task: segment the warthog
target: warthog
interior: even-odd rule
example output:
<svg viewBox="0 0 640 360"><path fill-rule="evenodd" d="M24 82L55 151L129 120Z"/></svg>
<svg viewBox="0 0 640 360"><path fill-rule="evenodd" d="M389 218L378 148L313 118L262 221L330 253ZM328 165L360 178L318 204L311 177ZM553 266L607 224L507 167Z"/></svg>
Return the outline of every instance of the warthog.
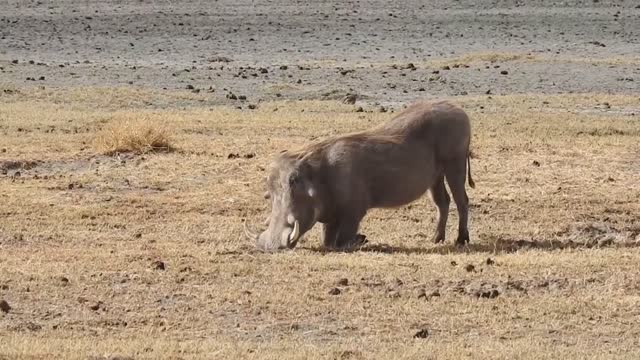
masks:
<svg viewBox="0 0 640 360"><path fill-rule="evenodd" d="M318 222L323 224L322 238L325 248L346 249L362 244L366 236L358 234L359 224L369 209L398 207L416 200L429 190L438 211L437 228L432 240L437 243L444 241L450 201L445 185L446 179L457 206L459 217L457 244L462 245L469 241L468 220L469 206L465 186L467 173L470 187L474 187L470 166L470 120L463 110L445 101L429 103L414 103L385 123L368 130L335 137L311 144L294 151L285 150L277 154L268 171L266 199L270 199L272 207L267 229L259 234L249 229L245 220L245 232L263 250L294 248L302 236Z"/></svg>

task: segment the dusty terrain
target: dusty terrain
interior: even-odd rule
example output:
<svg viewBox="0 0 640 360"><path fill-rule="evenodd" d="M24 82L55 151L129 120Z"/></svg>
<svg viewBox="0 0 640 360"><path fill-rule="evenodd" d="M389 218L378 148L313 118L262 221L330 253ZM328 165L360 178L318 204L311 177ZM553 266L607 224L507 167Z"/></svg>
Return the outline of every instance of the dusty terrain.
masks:
<svg viewBox="0 0 640 360"><path fill-rule="evenodd" d="M346 359L401 358L638 358L640 354L640 122L640 10L635 1L482 1L436 1L425 7L412 0L395 6L381 1L340 2L148 1L5 1L0 12L0 359L73 359L307 358ZM295 251L262 255L242 235L243 219L259 225L269 211L262 195L265 168L274 152L333 134L362 129L385 120L405 104L419 98L446 98L466 108L473 120L472 165L476 189L471 189L471 244L462 250L452 246L457 212L452 205L447 243L429 244L436 213L428 197L400 209L371 211L361 229L371 241L358 251L343 253L323 250L315 228ZM170 150L112 154L104 144L115 127L123 137L138 125L168 136ZM341 102L345 94L356 94L355 105Z"/></svg>
<svg viewBox="0 0 640 360"><path fill-rule="evenodd" d="M246 107L249 103L279 99L332 99L348 93L357 93L364 100L385 103L403 103L419 98L448 95L485 94L594 92L603 93L632 93L637 90L640 76L640 10L636 1L443 1L402 1L316 2L312 5L294 1L79 1L7 1L0 16L0 81L17 86L74 87L84 86L150 88L172 91L187 89L208 93L204 103L223 103ZM247 100L228 100L229 95L246 96Z"/></svg>

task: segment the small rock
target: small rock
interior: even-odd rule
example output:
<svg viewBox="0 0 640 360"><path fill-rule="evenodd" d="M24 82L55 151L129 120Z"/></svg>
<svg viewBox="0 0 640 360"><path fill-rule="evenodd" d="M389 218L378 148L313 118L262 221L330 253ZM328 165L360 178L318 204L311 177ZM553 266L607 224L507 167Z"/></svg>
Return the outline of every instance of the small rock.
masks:
<svg viewBox="0 0 640 360"><path fill-rule="evenodd" d="M356 112L364 112L364 109L361 107L357 107L355 111Z"/></svg>
<svg viewBox="0 0 640 360"><path fill-rule="evenodd" d="M598 41L590 41L589 43L594 45L597 46L601 47L605 47L607 46L603 43Z"/></svg>
<svg viewBox="0 0 640 360"><path fill-rule="evenodd" d="M442 70L450 70L450 66L446 65L442 67Z"/></svg>
<svg viewBox="0 0 640 360"><path fill-rule="evenodd" d="M122 355L111 355L104 359L107 360L134 360L134 358L130 356Z"/></svg>
<svg viewBox="0 0 640 360"><path fill-rule="evenodd" d="M347 278L343 278L339 280L337 284L340 286L348 286L348 280Z"/></svg>
<svg viewBox="0 0 640 360"><path fill-rule="evenodd" d="M100 301L97 302L89 306L89 309L95 311L99 310L101 308L102 304L102 302Z"/></svg>
<svg viewBox="0 0 640 360"><path fill-rule="evenodd" d="M497 289L493 289L491 290L483 291L479 292L478 296L482 298L486 298L491 299L498 297L500 293L499 292Z"/></svg>
<svg viewBox="0 0 640 360"><path fill-rule="evenodd" d="M3 313L8 313L12 308L8 303L8 302L4 300L0 300L0 311L5 312Z"/></svg>
<svg viewBox="0 0 640 360"><path fill-rule="evenodd" d="M234 61L233 60L227 57L223 56L215 56L211 58L210 57L209 62L217 62L228 63L232 61Z"/></svg>
<svg viewBox="0 0 640 360"><path fill-rule="evenodd" d="M380 106L378 110L380 111L378 112L385 113L387 112L387 110L384 106Z"/></svg>
<svg viewBox="0 0 640 360"><path fill-rule="evenodd" d="M415 333L413 337L416 338L424 339L428 337L429 335L429 333L427 329L422 329Z"/></svg>
<svg viewBox="0 0 640 360"><path fill-rule="evenodd" d="M288 68L288 66L286 65L282 65L278 68L281 70L287 70Z"/></svg>
<svg viewBox="0 0 640 360"><path fill-rule="evenodd" d="M598 242L598 247L604 247L613 245L614 241L614 239L610 237L609 238L603 239Z"/></svg>
<svg viewBox="0 0 640 360"><path fill-rule="evenodd" d="M427 293L425 289L422 289L418 291L418 299L422 299L429 300L434 297L439 297L440 295L439 291L437 290L435 290L428 294Z"/></svg>
<svg viewBox="0 0 640 360"><path fill-rule="evenodd" d="M451 261L450 265L451 264L453 266L457 266L457 262L455 261Z"/></svg>
<svg viewBox="0 0 640 360"><path fill-rule="evenodd" d="M253 110L257 108L258 107L254 104L249 104L248 107L248 109Z"/></svg>
<svg viewBox="0 0 640 360"><path fill-rule="evenodd" d="M190 85L186 85L186 89L190 90L194 90L195 89L193 85L189 84Z"/></svg>
<svg viewBox="0 0 640 360"><path fill-rule="evenodd" d="M236 153L231 153L226 157L229 159L235 159L240 157L240 155Z"/></svg>
<svg viewBox="0 0 640 360"><path fill-rule="evenodd" d="M357 95L355 94L348 94L342 99L342 103L349 104L355 104L357 99Z"/></svg>
<svg viewBox="0 0 640 360"><path fill-rule="evenodd" d="M465 266L465 270L468 272L474 272L475 270L475 266L471 264L469 264Z"/></svg>
<svg viewBox="0 0 640 360"><path fill-rule="evenodd" d="M427 298L427 295L425 289L422 289L418 290L417 298L419 299L423 298Z"/></svg>
<svg viewBox="0 0 640 360"><path fill-rule="evenodd" d="M396 290L392 290L387 292L387 297L392 298L400 298L401 296L400 292Z"/></svg>
<svg viewBox="0 0 640 360"><path fill-rule="evenodd" d="M508 71L507 70L503 70L499 72L501 73L499 74L504 75L508 75Z"/></svg>
<svg viewBox="0 0 640 360"><path fill-rule="evenodd" d="M157 260L152 263L153 268L159 270L165 270L166 268L165 264L164 262L160 260Z"/></svg>
<svg viewBox="0 0 640 360"><path fill-rule="evenodd" d="M69 279L67 277L63 276L61 276L60 278L59 276L59 281L64 285L68 285L69 283Z"/></svg>
<svg viewBox="0 0 640 360"><path fill-rule="evenodd" d="M339 295L341 292L341 290L337 288L332 288L329 292L330 295Z"/></svg>
<svg viewBox="0 0 640 360"><path fill-rule="evenodd" d="M540 162L539 162L536 160L535 159L532 163L534 166L539 167L541 166Z"/></svg>
<svg viewBox="0 0 640 360"><path fill-rule="evenodd" d="M489 258L487 258L486 263L488 265L494 265L495 263L495 261L493 259Z"/></svg>
<svg viewBox="0 0 640 360"><path fill-rule="evenodd" d="M245 100L247 99L246 95L239 95L238 98L240 100Z"/></svg>

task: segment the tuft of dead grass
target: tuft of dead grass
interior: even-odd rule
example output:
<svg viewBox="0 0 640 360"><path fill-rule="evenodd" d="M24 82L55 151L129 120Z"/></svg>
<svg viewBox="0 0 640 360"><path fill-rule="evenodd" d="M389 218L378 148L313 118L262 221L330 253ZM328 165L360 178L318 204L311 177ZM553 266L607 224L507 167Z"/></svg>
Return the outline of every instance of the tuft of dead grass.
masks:
<svg viewBox="0 0 640 360"><path fill-rule="evenodd" d="M94 145L99 152L106 155L112 155L118 153L125 153L129 152L139 154L151 152L162 152L171 151L175 148L171 145L171 140L169 134L169 130L166 125L153 123L151 119L147 117L140 118L129 118L119 119L110 123L101 130L94 139Z"/></svg>

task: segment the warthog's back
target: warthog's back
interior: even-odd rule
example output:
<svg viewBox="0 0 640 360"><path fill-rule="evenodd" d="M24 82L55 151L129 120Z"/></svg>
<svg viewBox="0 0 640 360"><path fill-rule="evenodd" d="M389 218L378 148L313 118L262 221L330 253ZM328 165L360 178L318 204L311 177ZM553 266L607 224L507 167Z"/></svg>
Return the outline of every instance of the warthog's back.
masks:
<svg viewBox="0 0 640 360"><path fill-rule="evenodd" d="M339 183L338 191L362 192L359 196L372 207L394 207L403 205L416 199L425 193L434 183L444 167L443 163L451 159L466 160L470 138L470 128L468 116L458 107L444 101L431 103L419 103L412 105L388 121L370 130L335 138L330 142L325 155L330 168L330 176L333 181ZM341 194L346 198L351 198L346 194Z"/></svg>

